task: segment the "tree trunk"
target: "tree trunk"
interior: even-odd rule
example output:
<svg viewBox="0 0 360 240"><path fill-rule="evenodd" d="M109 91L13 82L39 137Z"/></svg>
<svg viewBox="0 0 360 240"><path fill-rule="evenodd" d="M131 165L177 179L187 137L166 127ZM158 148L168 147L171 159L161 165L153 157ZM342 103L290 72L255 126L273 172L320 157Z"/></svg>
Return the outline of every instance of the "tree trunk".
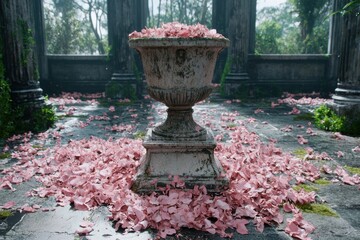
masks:
<svg viewBox="0 0 360 240"><path fill-rule="evenodd" d="M91 28L95 36L98 47L99 54L105 54L105 50L104 45L100 36L95 26L94 26L92 17L93 11L93 6L91 1L87 1L88 5L89 5L88 16Z"/></svg>

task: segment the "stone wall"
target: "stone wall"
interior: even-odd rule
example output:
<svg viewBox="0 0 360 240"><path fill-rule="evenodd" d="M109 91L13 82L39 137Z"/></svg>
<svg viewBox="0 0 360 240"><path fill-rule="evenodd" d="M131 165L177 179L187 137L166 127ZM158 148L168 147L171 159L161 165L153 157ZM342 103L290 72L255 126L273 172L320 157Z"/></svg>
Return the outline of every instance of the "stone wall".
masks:
<svg viewBox="0 0 360 240"><path fill-rule="evenodd" d="M329 81L328 70L329 57L325 55L249 55L249 70L250 80L238 83L241 84L255 86L268 86L272 87L274 91L308 91L326 92L333 91L337 82ZM61 55L48 55L48 80L42 82L42 86L47 93L66 91L93 92L105 91L105 87L112 75L112 66L107 57L103 55L97 56ZM213 82L220 82L217 77Z"/></svg>
<svg viewBox="0 0 360 240"><path fill-rule="evenodd" d="M106 55L92 56L70 55L47 55L48 65L48 79L44 80L41 84L47 94L58 93L63 91L72 92L105 92L105 86L109 81L113 72L111 63Z"/></svg>
<svg viewBox="0 0 360 240"><path fill-rule="evenodd" d="M257 55L249 54L248 67L249 79L242 80L225 86L225 93L234 97L243 97L248 95L256 97L257 96L276 96L284 92L320 92L325 95L332 91L336 85L335 81L329 79L329 56L325 55L272 55L268 54L264 55Z"/></svg>

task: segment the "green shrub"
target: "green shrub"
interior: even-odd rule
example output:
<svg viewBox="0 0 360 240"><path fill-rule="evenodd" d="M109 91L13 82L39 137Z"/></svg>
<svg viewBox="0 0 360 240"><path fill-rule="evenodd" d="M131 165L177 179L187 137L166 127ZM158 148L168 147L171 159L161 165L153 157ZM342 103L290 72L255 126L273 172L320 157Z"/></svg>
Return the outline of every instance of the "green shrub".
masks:
<svg viewBox="0 0 360 240"><path fill-rule="evenodd" d="M342 132L344 129L344 123L346 119L344 116L339 116L332 110L328 107L324 105L319 106L316 110L315 108L314 115L315 125L319 128L323 130L335 132Z"/></svg>

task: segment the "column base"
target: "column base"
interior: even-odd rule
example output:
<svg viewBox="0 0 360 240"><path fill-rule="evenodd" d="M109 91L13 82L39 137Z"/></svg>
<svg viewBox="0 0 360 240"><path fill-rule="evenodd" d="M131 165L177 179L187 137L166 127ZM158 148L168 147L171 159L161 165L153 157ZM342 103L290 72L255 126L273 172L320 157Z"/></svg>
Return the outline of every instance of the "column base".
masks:
<svg viewBox="0 0 360 240"><path fill-rule="evenodd" d="M153 140L152 135L152 128L148 132L143 144L146 149L146 155L141 159L141 163L139 167L138 172L134 179L132 190L139 193L150 193L155 191L159 191L158 187L163 187L169 184L173 181L173 176L179 176L185 183L185 189L191 189L196 185L203 185L207 188L208 192L217 193L227 188L228 184L228 180L225 176L224 171L220 163L214 156L214 150L216 145L211 133L207 132L208 136L205 141L167 141Z"/></svg>
<svg viewBox="0 0 360 240"><path fill-rule="evenodd" d="M12 99L15 105L21 105L31 109L37 109L42 108L45 104L45 99L42 94L43 90L38 87L34 87L36 88L22 89L13 89L11 92Z"/></svg>
<svg viewBox="0 0 360 240"><path fill-rule="evenodd" d="M111 76L111 81L106 84L105 89L105 94L107 98L123 99L126 98L133 100L139 97L139 93L141 93L137 79L135 75L134 74L126 73L113 73L112 78Z"/></svg>
<svg viewBox="0 0 360 240"><path fill-rule="evenodd" d="M246 72L242 73L237 73L231 72L226 76L225 81L223 92L226 96L232 96L236 95L239 91L239 89L243 87L251 84L249 75Z"/></svg>
<svg viewBox="0 0 360 240"><path fill-rule="evenodd" d="M335 103L342 105L347 105L360 104L360 89L359 87L349 86L338 84L338 86L335 90L335 95L331 98L333 98Z"/></svg>

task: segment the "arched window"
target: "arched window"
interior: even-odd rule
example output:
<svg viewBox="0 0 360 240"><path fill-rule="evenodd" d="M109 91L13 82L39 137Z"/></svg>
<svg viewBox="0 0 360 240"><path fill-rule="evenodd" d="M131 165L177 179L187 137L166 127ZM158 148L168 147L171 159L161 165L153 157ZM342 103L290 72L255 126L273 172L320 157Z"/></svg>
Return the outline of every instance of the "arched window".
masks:
<svg viewBox="0 0 360 240"><path fill-rule="evenodd" d="M44 8L45 32L46 39L47 53L52 54L107 54L109 50L108 37L107 0L43 0Z"/></svg>
<svg viewBox="0 0 360 240"><path fill-rule="evenodd" d="M331 9L331 1L323 0L257 0L256 38L256 43L255 52L259 54L326 54L328 50L329 26L329 16Z"/></svg>

